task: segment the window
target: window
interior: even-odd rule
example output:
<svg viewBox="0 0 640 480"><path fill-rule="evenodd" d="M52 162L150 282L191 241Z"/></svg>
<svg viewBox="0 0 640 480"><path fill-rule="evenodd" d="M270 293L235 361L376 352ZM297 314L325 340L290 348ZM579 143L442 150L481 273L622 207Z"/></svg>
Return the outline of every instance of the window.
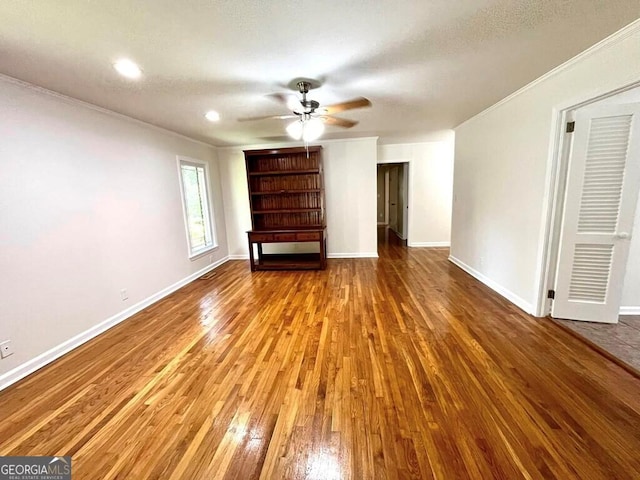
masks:
<svg viewBox="0 0 640 480"><path fill-rule="evenodd" d="M189 247L189 254L190 258L200 254L215 247L215 239L209 201L208 174L207 164L193 159L179 158L179 163L185 222Z"/></svg>

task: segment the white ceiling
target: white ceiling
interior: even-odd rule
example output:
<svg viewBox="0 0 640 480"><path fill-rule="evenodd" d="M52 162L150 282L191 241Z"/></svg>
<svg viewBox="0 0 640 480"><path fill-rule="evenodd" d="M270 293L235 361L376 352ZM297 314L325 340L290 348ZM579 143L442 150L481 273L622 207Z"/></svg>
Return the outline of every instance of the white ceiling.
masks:
<svg viewBox="0 0 640 480"><path fill-rule="evenodd" d="M324 138L337 138L379 135L382 142L431 140L639 17L639 0L313 0L3 0L0 4L0 73L217 145L244 144L283 140L285 120L269 120L245 123L235 121L241 117L286 113L286 109L267 97L269 93L286 91L286 86L295 76L321 79L324 85L310 96L325 105L363 95L373 101L373 108L344 112L341 116L361 122L349 131L329 126ZM120 57L133 58L142 68L145 76L137 82L118 77L111 64ZM202 116L209 109L217 110L223 119L217 123L208 123Z"/></svg>

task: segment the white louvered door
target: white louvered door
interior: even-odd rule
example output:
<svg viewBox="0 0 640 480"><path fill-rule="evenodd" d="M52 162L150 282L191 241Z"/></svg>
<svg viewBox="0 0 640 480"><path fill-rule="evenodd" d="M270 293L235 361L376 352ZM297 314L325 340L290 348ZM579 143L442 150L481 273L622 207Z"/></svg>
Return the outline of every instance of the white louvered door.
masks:
<svg viewBox="0 0 640 480"><path fill-rule="evenodd" d="M613 323L617 323L635 211L640 187L640 104L628 104L585 108L577 111L571 157L569 162L565 206L558 259L558 266L552 316L558 318Z"/></svg>

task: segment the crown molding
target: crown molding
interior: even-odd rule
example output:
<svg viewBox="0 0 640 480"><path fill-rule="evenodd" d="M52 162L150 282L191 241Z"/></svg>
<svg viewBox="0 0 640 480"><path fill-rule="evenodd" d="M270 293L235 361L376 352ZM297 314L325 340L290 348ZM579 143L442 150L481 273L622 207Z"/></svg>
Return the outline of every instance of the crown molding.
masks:
<svg viewBox="0 0 640 480"><path fill-rule="evenodd" d="M216 145L202 141L168 129L117 112L82 100L77 99L55 91L0 73L0 81L22 87L38 93L52 97L62 101L68 104L79 106L123 120L131 122L148 128L211 148L218 149Z"/></svg>
<svg viewBox="0 0 640 480"><path fill-rule="evenodd" d="M640 31L640 19L638 19L617 31L558 66L517 90L501 100L454 127L454 130L477 118L485 115L498 108L509 101L550 78L570 68L584 59L589 57L604 49L612 47L624 40L628 37Z"/></svg>
<svg viewBox="0 0 640 480"><path fill-rule="evenodd" d="M216 147L218 151L230 151L254 149L261 149L299 147L304 146L299 142L291 142L278 142L259 144L231 145ZM360 141L377 141L379 137L377 136L368 136L364 137L357 137L342 139L329 139L313 142L312 146L336 143L340 143Z"/></svg>

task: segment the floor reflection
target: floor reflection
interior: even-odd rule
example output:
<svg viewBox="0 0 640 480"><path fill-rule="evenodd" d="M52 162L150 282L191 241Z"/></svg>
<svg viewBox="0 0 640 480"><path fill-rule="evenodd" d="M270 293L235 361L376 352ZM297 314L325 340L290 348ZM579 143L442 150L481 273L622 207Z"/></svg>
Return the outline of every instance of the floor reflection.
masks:
<svg viewBox="0 0 640 480"><path fill-rule="evenodd" d="M341 480L342 478L340 464L336 456L331 454L328 452L320 451L322 452L310 456L309 461L306 478L309 480Z"/></svg>

